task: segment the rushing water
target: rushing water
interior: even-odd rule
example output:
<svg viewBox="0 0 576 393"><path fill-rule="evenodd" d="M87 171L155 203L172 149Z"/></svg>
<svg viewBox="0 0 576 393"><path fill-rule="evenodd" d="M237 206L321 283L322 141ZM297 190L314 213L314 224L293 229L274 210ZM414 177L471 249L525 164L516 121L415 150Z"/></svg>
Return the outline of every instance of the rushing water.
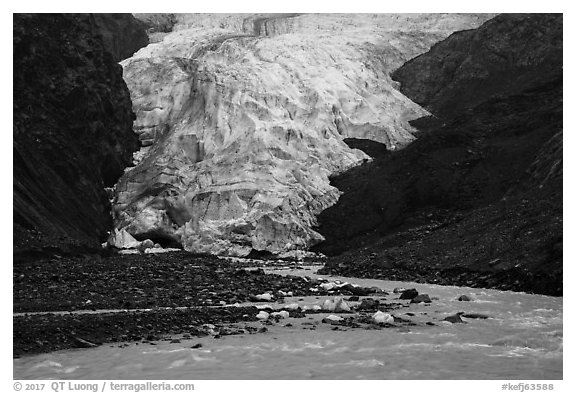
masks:
<svg viewBox="0 0 576 393"><path fill-rule="evenodd" d="M352 329L333 331L330 325L319 323L315 330L303 329L323 317L318 315L303 319L288 319L270 328L267 333L233 336L196 338L179 343L159 342L156 346L141 344L120 348L107 345L91 349L69 350L14 359L14 379L188 379L193 380L216 379L562 379L563 345L562 298L492 290L363 279L329 277L365 286L376 286L388 290L398 287L414 288L435 298L431 305L418 304L392 313L398 316L411 311L414 322L433 321L437 326L419 326L378 330ZM442 322L442 318L460 311L490 315L490 319L469 319L465 325ZM308 270L281 270L274 273L314 276ZM461 303L455 299L462 294L471 295L474 301ZM323 298L307 297L300 304L321 302ZM191 349L196 343L201 343L203 348ZM292 327L281 326L290 322Z"/></svg>

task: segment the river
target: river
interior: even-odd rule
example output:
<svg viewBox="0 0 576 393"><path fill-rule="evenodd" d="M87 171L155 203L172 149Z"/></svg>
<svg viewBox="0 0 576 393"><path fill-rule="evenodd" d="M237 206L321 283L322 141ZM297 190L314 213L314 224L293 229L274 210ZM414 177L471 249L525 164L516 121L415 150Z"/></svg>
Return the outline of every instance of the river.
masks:
<svg viewBox="0 0 576 393"><path fill-rule="evenodd" d="M268 269L271 273L301 275L345 281L363 286L375 286L390 291L397 287L415 288L421 293L428 293L433 300L430 305L418 304L391 313L400 316L408 311L415 322L432 321L436 326L425 325L377 330L345 328L334 331L332 326L319 322L327 314L285 319L274 325L265 333L228 336L216 339L210 336L183 340L179 343L160 341L155 345L133 343L123 348L106 344L93 349L67 350L13 359L14 379L162 379L166 380L255 379L554 379L563 379L563 298L494 290L366 279L320 276L310 270ZM467 323L452 324L441 319L460 311L488 315L488 319L464 319ZM306 297L292 300L300 304L320 304L325 298ZM456 300L462 294L471 296L474 301L464 302ZM202 344L202 348L190 348L196 344Z"/></svg>

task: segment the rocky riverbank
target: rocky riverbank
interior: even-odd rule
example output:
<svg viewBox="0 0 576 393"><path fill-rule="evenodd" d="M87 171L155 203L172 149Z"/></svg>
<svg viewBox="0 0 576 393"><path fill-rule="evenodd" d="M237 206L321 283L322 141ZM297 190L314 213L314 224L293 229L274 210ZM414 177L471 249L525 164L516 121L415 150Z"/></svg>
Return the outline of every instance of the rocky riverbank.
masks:
<svg viewBox="0 0 576 393"><path fill-rule="evenodd" d="M385 291L378 287L364 287L344 282L300 276L269 274L256 265L311 270L295 262L218 259L211 256L197 255L182 251L158 255L117 255L81 258L53 257L49 260L19 263L14 266L14 357L63 349L88 348L106 344L122 347L130 345L153 345L160 341L193 340L197 337L211 336L217 339L227 335L265 333L271 326L308 329L377 329L433 326L442 320L423 313L408 312L410 307L429 304L433 301L429 296L412 291Z"/></svg>
<svg viewBox="0 0 576 393"><path fill-rule="evenodd" d="M309 285L301 278L266 276L262 269L248 267L244 264L211 256L194 254L183 251L156 255L147 254L139 255L88 256L81 258L52 257L48 260L41 260L14 265L14 312L97 310L108 309L136 309L162 307L208 306L250 301L251 296L265 292L291 291L295 297L313 294L308 289Z"/></svg>
<svg viewBox="0 0 576 393"><path fill-rule="evenodd" d="M170 311L180 316L182 322L158 311L155 318L145 319L144 313L126 313L125 326L131 330L141 326L141 331L115 333L121 341L103 341L100 347L23 356L13 360L14 379L191 379L298 379L492 379L496 378L543 379L562 378L562 298L492 290L377 280L319 276L314 273L316 268L265 268L266 274L307 276L318 281L309 286L319 291L317 296L289 297L255 303L241 311L251 318L233 323L214 322L221 307L208 307L209 320L200 309L191 308L190 312ZM77 326L83 321L80 317L77 322L68 321L61 329L65 332L75 331L75 336L90 342L91 337ZM355 289L377 287L381 291L359 295L343 294L349 289L347 282ZM173 333L148 333L149 325L158 326L158 332L173 324ZM85 319L85 329L93 330L90 324L107 324L105 319ZM116 320L100 331L116 332ZM417 296L413 287L424 302L416 303ZM198 336L190 325L197 326ZM24 326L26 333L32 329Z"/></svg>

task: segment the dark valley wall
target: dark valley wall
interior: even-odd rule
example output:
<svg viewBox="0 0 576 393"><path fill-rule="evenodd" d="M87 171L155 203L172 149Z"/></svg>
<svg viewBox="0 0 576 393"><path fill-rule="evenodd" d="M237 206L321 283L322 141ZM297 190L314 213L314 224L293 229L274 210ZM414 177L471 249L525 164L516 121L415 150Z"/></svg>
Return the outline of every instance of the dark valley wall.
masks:
<svg viewBox="0 0 576 393"><path fill-rule="evenodd" d="M400 83L402 92L431 111L434 115L412 122L420 131L419 139L399 152L375 156L375 160L333 180L333 184L345 193L337 204L319 216L320 230L327 240L316 249L331 255L338 255L327 264L327 271L347 274L532 291L551 294L562 294L562 15L531 14L527 15L500 15L477 29L456 33L436 45L428 52L408 62L392 75Z"/></svg>
<svg viewBox="0 0 576 393"><path fill-rule="evenodd" d="M104 188L113 186L132 159L132 153L138 149L138 138L132 131L133 113L129 92L122 78L122 68L116 62L146 43L136 21L130 15L14 14L13 25L13 55L14 77L13 108L13 199L15 256L25 252L40 252L52 249L70 250L80 247L97 248L111 228L110 205Z"/></svg>
<svg viewBox="0 0 576 393"><path fill-rule="evenodd" d="M115 61L119 62L131 56L141 48L147 46L149 42L148 36L146 32L147 25L130 14L118 14L91 14L91 24L93 31L99 34L106 50L113 55Z"/></svg>

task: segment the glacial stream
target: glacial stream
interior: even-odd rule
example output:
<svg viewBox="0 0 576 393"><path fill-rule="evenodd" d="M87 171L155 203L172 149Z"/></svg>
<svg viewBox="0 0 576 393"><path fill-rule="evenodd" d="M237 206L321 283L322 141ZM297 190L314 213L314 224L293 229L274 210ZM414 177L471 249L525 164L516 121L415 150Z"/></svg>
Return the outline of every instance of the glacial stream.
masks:
<svg viewBox="0 0 576 393"><path fill-rule="evenodd" d="M180 344L160 340L156 345L131 343L123 348L109 343L93 349L67 350L13 359L15 379L163 379L167 380L254 379L536 379L563 379L563 298L493 290L378 280L322 276L313 273L316 267L312 270L267 270L279 274L303 275L344 281L370 287L375 286L391 292L396 287L415 288L421 293L428 293L433 300L430 305L419 303L391 312L395 316L409 317L416 322L433 321L434 326L427 325L369 330L344 327L337 329L320 321L330 313L310 315L305 318L288 318L268 327L267 333L227 336L217 339L210 336L180 340ZM453 324L442 319L459 311L488 315L488 319L464 319L466 323ZM319 304L327 297L286 298L286 303ZM474 298L469 302L456 301L463 293ZM260 326L260 322L252 322L252 326ZM201 348L192 348L196 344L202 344Z"/></svg>

